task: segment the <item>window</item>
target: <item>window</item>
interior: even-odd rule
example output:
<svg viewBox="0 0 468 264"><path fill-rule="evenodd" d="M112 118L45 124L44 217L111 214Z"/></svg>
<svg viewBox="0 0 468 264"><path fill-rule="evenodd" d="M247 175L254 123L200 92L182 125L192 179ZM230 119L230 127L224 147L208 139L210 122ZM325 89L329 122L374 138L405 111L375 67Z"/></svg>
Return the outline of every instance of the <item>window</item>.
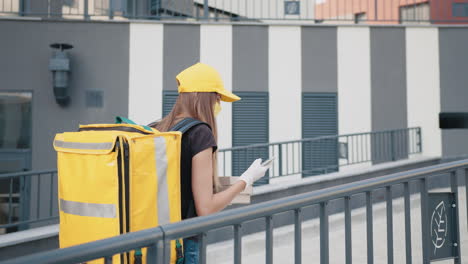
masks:
<svg viewBox="0 0 468 264"><path fill-rule="evenodd" d="M31 108L32 94L31 92L0 92L0 173L14 172L28 170L31 166L31 138L32 116Z"/></svg>
<svg viewBox="0 0 468 264"><path fill-rule="evenodd" d="M300 15L300 2L298 1L285 1L284 4L284 15Z"/></svg>
<svg viewBox="0 0 468 264"><path fill-rule="evenodd" d="M268 92L234 92L243 99L232 105L232 145L235 147L240 146L244 146L269 142L269 103ZM247 150L243 149L232 152L232 175L241 175L250 165L255 158L261 158L265 160L269 158L268 147L263 146ZM268 172L263 178L254 183L254 186L269 183Z"/></svg>
<svg viewBox="0 0 468 264"><path fill-rule="evenodd" d="M79 3L77 1L71 0L63 0L63 6L66 6L72 8L77 8Z"/></svg>
<svg viewBox="0 0 468 264"><path fill-rule="evenodd" d="M337 103L338 101L336 93L319 93L303 92L302 97L302 139L308 139L326 136L333 136L338 134L338 116ZM337 138L332 137L315 141L307 141L302 143L302 163L303 177L323 174L331 172L338 171L338 145Z"/></svg>
<svg viewBox="0 0 468 264"><path fill-rule="evenodd" d="M452 6L452 15L455 17L468 17L468 3L453 3Z"/></svg>
<svg viewBox="0 0 468 264"><path fill-rule="evenodd" d="M0 92L0 149L27 149L31 148L31 109L32 93L28 92Z"/></svg>
<svg viewBox="0 0 468 264"><path fill-rule="evenodd" d="M422 3L418 4L412 4L400 7L400 23L425 23L423 22L429 23L430 21L430 8L429 3Z"/></svg>

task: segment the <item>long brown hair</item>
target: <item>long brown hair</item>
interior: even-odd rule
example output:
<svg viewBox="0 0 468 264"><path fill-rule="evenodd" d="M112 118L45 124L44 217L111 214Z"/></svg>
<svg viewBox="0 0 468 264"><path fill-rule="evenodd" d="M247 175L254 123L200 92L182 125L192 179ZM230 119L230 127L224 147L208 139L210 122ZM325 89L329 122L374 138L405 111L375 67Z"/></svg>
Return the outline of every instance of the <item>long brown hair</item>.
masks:
<svg viewBox="0 0 468 264"><path fill-rule="evenodd" d="M192 117L208 124L211 128L214 137L217 143L218 141L216 120L214 114L213 107L218 100L218 96L216 92L192 92L188 93L180 93L170 113L161 119L161 120L154 123L153 127L160 131L165 132L167 131L177 123L186 117ZM212 174L213 182L213 188L214 192L218 192L220 185L217 170L217 151L214 152L212 157L213 165L213 176ZM185 114L189 116L181 116Z"/></svg>

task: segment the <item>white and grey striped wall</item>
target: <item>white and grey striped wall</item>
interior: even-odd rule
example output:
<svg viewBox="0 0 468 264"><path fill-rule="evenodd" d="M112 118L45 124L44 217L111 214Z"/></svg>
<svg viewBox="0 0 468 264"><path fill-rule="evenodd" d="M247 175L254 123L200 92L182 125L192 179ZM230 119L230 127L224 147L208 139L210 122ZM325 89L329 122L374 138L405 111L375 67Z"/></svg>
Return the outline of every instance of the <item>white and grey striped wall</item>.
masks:
<svg viewBox="0 0 468 264"><path fill-rule="evenodd" d="M314 136L313 123L303 121L317 117L335 122L335 126L329 125L330 131L345 134L420 126L422 130L424 156L450 156L466 154L468 147L468 129L439 130L438 114L442 112L468 112L468 86L468 52L468 26L439 27L290 25L174 23L113 21L40 21L21 19L0 20L0 59L0 91L32 91L32 170L54 168L56 156L51 145L55 133L75 130L79 124L113 122L115 115L128 116L140 123L147 123L163 116L163 95L174 93L176 89L175 75L184 68L200 61L216 67L223 77L226 89L242 95L245 99L233 104L224 103L219 119L219 148L226 148L252 140L274 142ZM47 68L52 52L49 45L57 42L71 43L74 47L70 52L71 66L70 90L71 102L66 108L56 105L52 90L51 73ZM97 90L101 96L99 107L88 105L86 94ZM308 109L315 103L321 103L321 110L311 115ZM242 121L248 117L252 123Z"/></svg>
<svg viewBox="0 0 468 264"><path fill-rule="evenodd" d="M468 144L464 138L468 135L468 131L440 131L438 115L443 111L467 111L468 105L462 98L468 98L467 82L468 56L464 49L468 45L467 28L423 27L398 27L306 26L274 25L158 24L131 23L130 28L130 52L129 117L144 123L162 116L162 92L176 90L175 75L184 68L199 61L210 64L219 70L224 80L226 88L247 97L251 95L263 97L266 103L266 113L254 124L266 131L258 138L268 142L273 142L298 139L314 134L303 130L303 98L307 95L336 96L337 134L346 134L412 127L422 127L423 155L433 156L465 154L468 150ZM223 104L223 110L219 118L219 148L231 147L244 136L232 132L236 123L234 110L239 103ZM251 113L252 118L261 113ZM250 107L259 107L250 103Z"/></svg>

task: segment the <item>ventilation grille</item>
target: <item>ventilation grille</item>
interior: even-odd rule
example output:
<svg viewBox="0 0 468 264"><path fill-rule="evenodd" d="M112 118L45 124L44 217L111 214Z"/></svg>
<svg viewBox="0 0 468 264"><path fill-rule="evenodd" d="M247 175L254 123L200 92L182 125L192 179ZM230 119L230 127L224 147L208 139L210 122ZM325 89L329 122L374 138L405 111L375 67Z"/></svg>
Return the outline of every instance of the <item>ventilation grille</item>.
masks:
<svg viewBox="0 0 468 264"><path fill-rule="evenodd" d="M103 91L99 90L87 90L86 93L86 106L92 108L102 108L103 106Z"/></svg>

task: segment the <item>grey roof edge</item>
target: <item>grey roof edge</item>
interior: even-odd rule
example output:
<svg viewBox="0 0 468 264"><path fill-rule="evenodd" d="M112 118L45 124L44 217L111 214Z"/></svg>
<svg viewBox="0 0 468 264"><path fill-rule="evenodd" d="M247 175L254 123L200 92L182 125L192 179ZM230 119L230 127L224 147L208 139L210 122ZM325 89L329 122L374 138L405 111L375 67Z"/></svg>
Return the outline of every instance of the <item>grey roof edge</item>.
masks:
<svg viewBox="0 0 468 264"><path fill-rule="evenodd" d="M468 24L422 24L420 25L412 24L343 24L337 23L317 24L307 20L300 21L284 20L283 22L279 22L274 20L267 20L264 22L223 22L201 21L170 21L172 20L159 21L144 19L126 19L122 20L116 19L108 19L104 20L100 19L91 19L87 20L83 19L55 19L35 17L0 16L0 21L21 21L44 22L76 23L94 23L127 24L170 24L193 25L217 25L262 26L280 26L289 27L287 26L295 27L299 26L310 27L348 27L381 28L468 28Z"/></svg>

